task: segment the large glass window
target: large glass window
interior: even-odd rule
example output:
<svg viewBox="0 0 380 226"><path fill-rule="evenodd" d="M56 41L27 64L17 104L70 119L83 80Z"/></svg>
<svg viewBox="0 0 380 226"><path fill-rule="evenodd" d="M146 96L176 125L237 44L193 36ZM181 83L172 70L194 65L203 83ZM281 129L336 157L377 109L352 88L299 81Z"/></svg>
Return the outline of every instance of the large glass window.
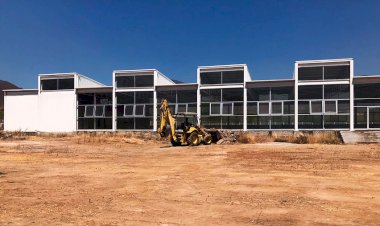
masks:
<svg viewBox="0 0 380 226"><path fill-rule="evenodd" d="M112 129L112 93L110 92L108 93L83 93L77 94L77 101L78 103L77 110L78 130L98 130L102 129L107 130Z"/></svg>
<svg viewBox="0 0 380 226"><path fill-rule="evenodd" d="M298 69L298 79L301 80L322 80L323 78L323 67L302 67Z"/></svg>
<svg viewBox="0 0 380 226"><path fill-rule="evenodd" d="M341 65L337 66L328 66L306 67L300 67L298 70L298 78L300 81L307 80L334 80L347 79L347 81L350 77L350 66L348 65Z"/></svg>
<svg viewBox="0 0 380 226"><path fill-rule="evenodd" d="M41 82L41 90L69 90L74 89L74 78L63 78L61 79L42 79Z"/></svg>
<svg viewBox="0 0 380 226"><path fill-rule="evenodd" d="M237 129L243 129L243 125L244 121L242 115L243 117L244 101L244 88L226 88L224 89L201 89L201 123L204 127L209 128Z"/></svg>
<svg viewBox="0 0 380 226"><path fill-rule="evenodd" d="M272 87L271 90L271 100L294 100L294 87Z"/></svg>
<svg viewBox="0 0 380 226"><path fill-rule="evenodd" d="M116 87L119 88L126 88L145 87L153 87L154 85L154 79L153 75L116 75L115 79L116 81Z"/></svg>
<svg viewBox="0 0 380 226"><path fill-rule="evenodd" d="M325 80L334 79L349 79L350 77L350 66L348 65L345 65L341 66L325 66L324 69L324 78Z"/></svg>
<svg viewBox="0 0 380 226"><path fill-rule="evenodd" d="M349 85L344 85L341 84L337 85L325 85L324 88L324 98L327 99L349 99L350 97L350 89Z"/></svg>
<svg viewBox="0 0 380 226"><path fill-rule="evenodd" d="M266 101L270 100L270 88L248 88L247 91L247 100L250 101Z"/></svg>
<svg viewBox="0 0 380 226"><path fill-rule="evenodd" d="M355 99L364 98L380 98L380 83L375 83L371 84L355 84L354 87L354 93Z"/></svg>
<svg viewBox="0 0 380 226"><path fill-rule="evenodd" d="M201 84L220 84L222 83L221 72L202 72L200 75Z"/></svg>
<svg viewBox="0 0 380 226"><path fill-rule="evenodd" d="M243 70L239 70L237 71L223 71L222 74L222 83L225 84L243 83L244 81L244 72Z"/></svg>
<svg viewBox="0 0 380 226"><path fill-rule="evenodd" d="M294 129L294 86L283 86L281 87L265 87L247 88L247 129Z"/></svg>
<svg viewBox="0 0 380 226"><path fill-rule="evenodd" d="M349 119L349 102L350 92L349 85L341 84L335 84L333 85L315 85L299 86L299 97L298 108L300 129L317 129L315 128L324 129L349 128L349 123L345 120ZM335 122L332 120L338 120Z"/></svg>
<svg viewBox="0 0 380 226"><path fill-rule="evenodd" d="M237 70L235 71L228 71L208 72L201 72L200 75L200 80L201 84L209 85L224 84L237 84L244 83L244 71L242 70Z"/></svg>
<svg viewBox="0 0 380 226"><path fill-rule="evenodd" d="M323 86L321 85L310 85L306 86L299 86L298 89L298 98L301 99L323 99Z"/></svg>
<svg viewBox="0 0 380 226"><path fill-rule="evenodd" d="M354 127L360 129L380 129L380 83L371 83L369 84L354 84L354 97L355 95L354 104L354 108L355 116L354 114L355 122Z"/></svg>
<svg viewBox="0 0 380 226"><path fill-rule="evenodd" d="M153 129L153 91L138 91L134 92L116 92L117 108L117 129Z"/></svg>

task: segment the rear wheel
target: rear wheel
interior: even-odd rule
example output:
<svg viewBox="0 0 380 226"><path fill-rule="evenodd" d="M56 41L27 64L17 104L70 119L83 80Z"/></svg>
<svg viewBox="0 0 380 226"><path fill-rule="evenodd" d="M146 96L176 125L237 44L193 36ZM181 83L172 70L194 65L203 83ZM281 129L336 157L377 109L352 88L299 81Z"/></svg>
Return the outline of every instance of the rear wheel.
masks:
<svg viewBox="0 0 380 226"><path fill-rule="evenodd" d="M210 145L212 143L212 139L211 135L206 135L205 137L204 135L203 142L205 145Z"/></svg>
<svg viewBox="0 0 380 226"><path fill-rule="evenodd" d="M193 132L188 136L187 140L187 144L191 146L195 146L199 145L200 141L199 137L197 132Z"/></svg>

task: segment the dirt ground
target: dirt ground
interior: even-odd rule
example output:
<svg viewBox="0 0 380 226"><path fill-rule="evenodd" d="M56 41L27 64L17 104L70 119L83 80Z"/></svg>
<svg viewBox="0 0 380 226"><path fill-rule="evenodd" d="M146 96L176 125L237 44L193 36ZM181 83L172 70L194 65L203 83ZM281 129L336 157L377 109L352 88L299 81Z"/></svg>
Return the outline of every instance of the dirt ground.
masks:
<svg viewBox="0 0 380 226"><path fill-rule="evenodd" d="M213 225L378 225L380 221L380 145L305 145L281 143L224 145L218 145L191 147L171 147L166 143L139 142L85 143L68 138L46 138L17 141L0 141L0 225Z"/></svg>

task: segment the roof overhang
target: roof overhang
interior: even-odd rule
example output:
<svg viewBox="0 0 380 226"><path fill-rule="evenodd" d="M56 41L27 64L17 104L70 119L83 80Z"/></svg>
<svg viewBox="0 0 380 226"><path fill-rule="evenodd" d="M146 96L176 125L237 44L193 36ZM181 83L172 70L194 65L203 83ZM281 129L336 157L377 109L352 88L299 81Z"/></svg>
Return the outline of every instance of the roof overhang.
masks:
<svg viewBox="0 0 380 226"><path fill-rule="evenodd" d="M247 88L264 87L273 87L290 86L294 86L295 84L295 80L291 79L285 79L283 80L262 80L248 81L246 82L246 86Z"/></svg>
<svg viewBox="0 0 380 226"><path fill-rule="evenodd" d="M370 75L366 76L357 76L353 78L353 84L363 84L376 83L380 83L380 75Z"/></svg>

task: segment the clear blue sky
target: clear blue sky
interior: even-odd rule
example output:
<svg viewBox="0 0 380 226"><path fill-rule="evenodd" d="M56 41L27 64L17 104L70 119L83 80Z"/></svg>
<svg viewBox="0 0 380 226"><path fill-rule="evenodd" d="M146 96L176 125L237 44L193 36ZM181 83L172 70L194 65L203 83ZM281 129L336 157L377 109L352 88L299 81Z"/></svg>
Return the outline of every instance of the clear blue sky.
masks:
<svg viewBox="0 0 380 226"><path fill-rule="evenodd" d="M294 60L340 58L351 57L355 58L355 74L380 74L380 1L347 0L299 1L286 0L236 1L177 0L169 1L151 0L122 1L36 0L0 0L0 79L7 80L25 88L37 88L37 74L42 73L69 72L78 72L111 86L113 70L126 69L157 68L169 77L187 82L196 82L196 66L205 65L247 63L253 79L267 79L292 78Z"/></svg>

